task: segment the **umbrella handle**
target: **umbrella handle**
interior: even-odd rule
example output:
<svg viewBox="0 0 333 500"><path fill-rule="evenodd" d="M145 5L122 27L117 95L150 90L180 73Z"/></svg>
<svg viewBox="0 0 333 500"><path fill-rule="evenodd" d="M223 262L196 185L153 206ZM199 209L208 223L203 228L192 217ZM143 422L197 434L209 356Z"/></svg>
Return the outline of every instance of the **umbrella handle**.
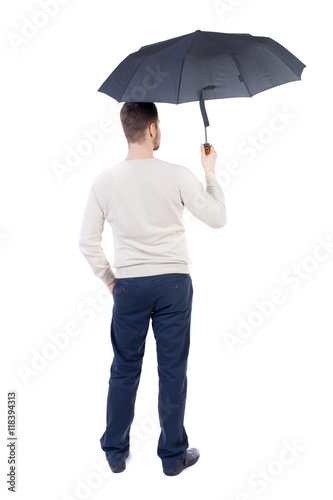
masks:
<svg viewBox="0 0 333 500"><path fill-rule="evenodd" d="M211 151L211 147L209 143L207 141L207 127L205 127L205 141L204 146L205 154L208 155L209 155Z"/></svg>
<svg viewBox="0 0 333 500"><path fill-rule="evenodd" d="M209 155L211 151L211 145L209 143L205 143L204 146L206 156L207 155Z"/></svg>
<svg viewBox="0 0 333 500"><path fill-rule="evenodd" d="M207 155L209 155L211 151L211 147L209 143L207 141L207 127L209 126L209 122L205 106L203 95L204 91L207 90L213 89L216 87L212 85L211 85L202 89L200 95L200 106L203 119L205 127L205 140L204 147L206 156Z"/></svg>

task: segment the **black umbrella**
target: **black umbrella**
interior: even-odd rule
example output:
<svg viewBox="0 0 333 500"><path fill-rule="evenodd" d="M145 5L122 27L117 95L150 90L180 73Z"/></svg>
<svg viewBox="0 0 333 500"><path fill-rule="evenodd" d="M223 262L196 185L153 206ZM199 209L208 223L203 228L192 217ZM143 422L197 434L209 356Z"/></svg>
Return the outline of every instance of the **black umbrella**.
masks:
<svg viewBox="0 0 333 500"><path fill-rule="evenodd" d="M104 82L98 90L114 98L119 102L164 102L177 104L199 100L205 127L205 146L206 154L210 153L210 146L207 142L207 128L209 123L205 107L204 100L235 97L250 97L258 93L288 82L300 80L305 65L284 47L270 38L253 36L249 34L216 33L197 30L192 33L143 47L123 60Z"/></svg>

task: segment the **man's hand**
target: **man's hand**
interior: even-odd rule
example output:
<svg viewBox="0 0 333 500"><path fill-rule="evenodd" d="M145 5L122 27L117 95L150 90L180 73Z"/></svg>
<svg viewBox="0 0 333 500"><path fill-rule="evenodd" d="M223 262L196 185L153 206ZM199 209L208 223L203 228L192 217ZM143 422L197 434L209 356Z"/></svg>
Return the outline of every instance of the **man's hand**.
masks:
<svg viewBox="0 0 333 500"><path fill-rule="evenodd" d="M217 154L213 146L211 144L211 150L209 155L206 155L205 150L203 144L201 146L201 162L206 174L209 173L215 173L215 167L217 156Z"/></svg>
<svg viewBox="0 0 333 500"><path fill-rule="evenodd" d="M109 290L110 291L112 296L113 296L113 290L115 282L111 283L113 284L107 285L107 286Z"/></svg>

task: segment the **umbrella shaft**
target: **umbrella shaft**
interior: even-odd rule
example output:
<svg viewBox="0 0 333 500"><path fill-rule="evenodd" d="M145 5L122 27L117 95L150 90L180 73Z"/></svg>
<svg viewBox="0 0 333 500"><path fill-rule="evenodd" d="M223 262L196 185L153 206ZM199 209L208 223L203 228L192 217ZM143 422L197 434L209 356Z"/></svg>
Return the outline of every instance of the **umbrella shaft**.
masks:
<svg viewBox="0 0 333 500"><path fill-rule="evenodd" d="M205 143L207 143L207 129L205 126Z"/></svg>

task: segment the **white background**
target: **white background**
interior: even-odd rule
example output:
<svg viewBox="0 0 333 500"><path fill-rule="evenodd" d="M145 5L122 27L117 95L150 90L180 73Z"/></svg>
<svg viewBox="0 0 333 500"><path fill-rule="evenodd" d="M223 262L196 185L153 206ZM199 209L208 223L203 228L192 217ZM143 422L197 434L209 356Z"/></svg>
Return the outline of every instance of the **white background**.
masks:
<svg viewBox="0 0 333 500"><path fill-rule="evenodd" d="M321 241L332 241L332 76L329 2L233 0L217 3L210 0L128 1L80 0L63 1L53 16L40 17L42 1L21 1L1 4L1 204L0 227L1 288L1 489L7 495L7 391L17 390L17 494L18 499L129 498L202 498L208 495L211 500L308 499L332 496L332 312L333 251L318 250ZM78 248L79 229L90 184L101 170L125 158L127 147L119 121L120 104L96 90L121 60L144 45L199 30L267 35L285 46L307 65L300 82L294 82L246 99L232 99L206 102L210 120L209 137L219 154L216 170L225 193L228 217L227 226L215 231L187 214L184 218L189 242L194 292L185 425L191 446L198 447L202 455L197 465L174 478L164 476L156 450L160 430L156 414L157 376L154 338L150 326L133 427L133 449L124 474L110 473L98 440L104 431L107 391L112 352L109 333L113 299L104 285L93 274ZM198 148L205 138L198 102L180 105L159 104L163 143L155 157L187 166L205 183ZM66 154L107 118L113 127L77 166L58 177L54 162L65 164ZM32 20L45 25L35 29L25 43L13 41ZM106 226L104 237L106 254L113 263L112 236ZM285 115L278 132L269 130L276 112ZM239 337L240 322L255 322L245 338ZM284 303L268 305L274 288L279 290ZM259 147L246 154L244 149L254 137ZM226 332L241 342L229 348ZM231 161L237 166L237 174L226 176ZM68 344L57 348L54 339L56 335ZM259 312L257 301L266 305L266 316ZM288 443L295 448L294 455L285 450ZM77 335L67 335L72 325Z"/></svg>

